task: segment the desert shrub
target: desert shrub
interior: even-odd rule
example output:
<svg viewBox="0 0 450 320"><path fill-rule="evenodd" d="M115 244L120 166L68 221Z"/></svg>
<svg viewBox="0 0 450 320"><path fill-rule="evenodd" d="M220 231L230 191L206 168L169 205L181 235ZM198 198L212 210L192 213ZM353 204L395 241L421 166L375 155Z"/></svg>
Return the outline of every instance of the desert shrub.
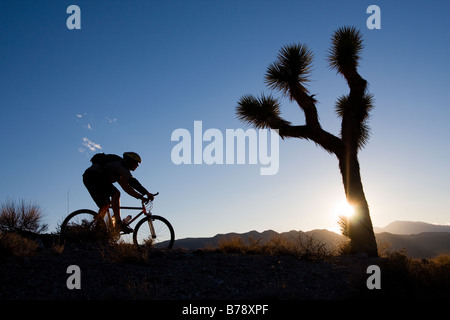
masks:
<svg viewBox="0 0 450 320"><path fill-rule="evenodd" d="M380 298L389 299L396 297L415 299L450 299L450 293L449 289L450 287L450 256L442 255L432 259L417 259L408 257L405 250L387 252L380 258L376 264L380 267L382 275L381 282L381 289L378 293L376 290L369 291L365 288L359 292L361 294L360 298L377 296Z"/></svg>
<svg viewBox="0 0 450 320"><path fill-rule="evenodd" d="M219 249L226 253L245 253L248 249L247 245L244 242L242 238L237 236L233 236L233 237L222 239L219 241L218 246Z"/></svg>
<svg viewBox="0 0 450 320"><path fill-rule="evenodd" d="M281 236L276 236L264 243L259 239L249 238L248 241L244 241L241 237L237 236L223 239L219 242L218 247L220 250L226 253L245 254L259 254L282 255L290 255L298 257L305 260L322 260L329 256L330 252L326 249L326 245L312 236L307 234L299 233L298 237L294 238L289 238Z"/></svg>
<svg viewBox="0 0 450 320"><path fill-rule="evenodd" d="M23 200L16 202L9 200L0 205L0 232L4 233L14 231L25 231L37 233L45 232L49 226L42 223L43 213L39 205L31 202L27 202Z"/></svg>
<svg viewBox="0 0 450 320"><path fill-rule="evenodd" d="M299 253L296 246L295 246L293 241L289 240L285 237L281 236L276 236L272 238L268 242L263 249L264 252L267 253L274 255L298 255Z"/></svg>
<svg viewBox="0 0 450 320"><path fill-rule="evenodd" d="M114 262L136 264L148 264L149 254L148 250L139 250L134 244L125 242L121 240L116 243L111 243L102 247L102 255L105 260Z"/></svg>
<svg viewBox="0 0 450 320"><path fill-rule="evenodd" d="M299 234L297 241L297 246L300 253L300 258L308 260L323 260L331 254L328 251L324 242L317 240L314 236L305 234Z"/></svg>
<svg viewBox="0 0 450 320"><path fill-rule="evenodd" d="M429 260L425 259L417 260L412 259L410 264L409 271L411 281L417 289L418 294L416 298L422 298L426 299L430 298L445 299L450 299L450 256L443 254Z"/></svg>
<svg viewBox="0 0 450 320"><path fill-rule="evenodd" d="M434 262L439 265L442 266L446 267L450 267L450 255L446 254L442 254L432 259L432 262Z"/></svg>
<svg viewBox="0 0 450 320"><path fill-rule="evenodd" d="M37 242L33 240L28 239L18 234L10 232L11 233L6 233L0 234L0 251L4 257L4 255L11 255L23 257L28 257L34 255L37 251L39 246Z"/></svg>

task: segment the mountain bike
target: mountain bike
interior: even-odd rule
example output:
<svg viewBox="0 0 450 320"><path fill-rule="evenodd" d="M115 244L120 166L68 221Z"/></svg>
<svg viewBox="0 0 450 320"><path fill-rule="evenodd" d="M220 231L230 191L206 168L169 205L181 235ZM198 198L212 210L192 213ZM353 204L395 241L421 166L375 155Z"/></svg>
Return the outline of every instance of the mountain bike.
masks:
<svg viewBox="0 0 450 320"><path fill-rule="evenodd" d="M127 233L116 231L114 218L108 209L103 220L98 218L98 212L88 209L81 209L73 212L66 217L62 223L60 229L60 238L62 243L69 241L92 241L106 239L110 239L117 241L123 236ZM138 221L132 232L132 239L137 248L150 247L164 249L168 249L172 248L175 238L174 229L168 220L163 217L157 215L153 215L151 211L153 207L153 200L146 203L143 200L140 207L132 207L124 206L119 208L122 210L141 210L141 212L124 223L128 227L141 216L144 215L142 219ZM159 192L153 195L159 195Z"/></svg>

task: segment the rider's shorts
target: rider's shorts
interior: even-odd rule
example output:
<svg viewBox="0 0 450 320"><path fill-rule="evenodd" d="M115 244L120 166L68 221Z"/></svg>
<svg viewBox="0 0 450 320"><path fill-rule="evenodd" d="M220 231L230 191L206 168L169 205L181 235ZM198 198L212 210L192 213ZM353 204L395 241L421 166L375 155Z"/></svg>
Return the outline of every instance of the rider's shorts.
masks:
<svg viewBox="0 0 450 320"><path fill-rule="evenodd" d="M104 174L94 171L86 170L83 176L83 182L90 194L92 198L95 202L99 208L105 205L109 205L111 201L112 196L119 191L108 179Z"/></svg>

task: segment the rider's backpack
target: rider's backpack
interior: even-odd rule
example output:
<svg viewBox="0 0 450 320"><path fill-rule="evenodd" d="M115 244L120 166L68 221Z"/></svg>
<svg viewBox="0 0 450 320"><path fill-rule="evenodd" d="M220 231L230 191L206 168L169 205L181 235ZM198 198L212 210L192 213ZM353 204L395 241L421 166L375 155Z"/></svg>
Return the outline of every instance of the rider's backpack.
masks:
<svg viewBox="0 0 450 320"><path fill-rule="evenodd" d="M109 162L115 161L119 161L124 160L119 156L114 154L96 153L91 159L92 164L98 164L103 166L105 164Z"/></svg>

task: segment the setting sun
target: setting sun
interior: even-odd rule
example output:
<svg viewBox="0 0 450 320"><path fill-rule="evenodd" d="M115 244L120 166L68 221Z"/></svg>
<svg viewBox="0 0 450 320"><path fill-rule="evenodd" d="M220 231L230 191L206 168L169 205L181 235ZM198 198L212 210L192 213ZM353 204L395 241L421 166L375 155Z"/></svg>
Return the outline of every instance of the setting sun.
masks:
<svg viewBox="0 0 450 320"><path fill-rule="evenodd" d="M345 200L344 200L340 202L335 206L333 214L337 217L342 217L340 216L348 217L352 215L354 211L354 208Z"/></svg>

